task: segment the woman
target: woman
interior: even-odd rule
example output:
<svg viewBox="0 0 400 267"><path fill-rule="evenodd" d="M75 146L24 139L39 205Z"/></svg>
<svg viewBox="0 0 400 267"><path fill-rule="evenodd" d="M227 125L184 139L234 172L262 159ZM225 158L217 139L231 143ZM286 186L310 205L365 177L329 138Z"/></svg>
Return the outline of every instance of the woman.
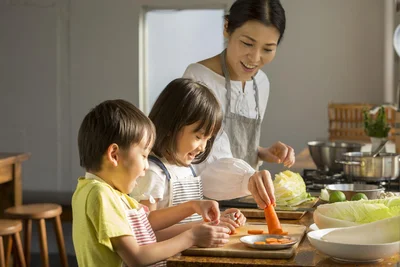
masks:
<svg viewBox="0 0 400 267"><path fill-rule="evenodd" d="M214 148L206 163L201 164L197 170L202 176L204 187L204 195L213 198L213 189L217 186L227 186L229 192L239 192L238 187L242 187L241 193L236 196L251 193L260 207L262 208L274 201L272 180L268 171L255 172L263 161L274 163L282 163L288 167L294 165L295 158L293 149L288 145L278 142L267 148L259 146L261 124L265 111L269 94L269 79L261 69L264 65L272 61L275 56L277 48L284 34L286 21L285 12L279 0L236 0L230 9L229 14L225 16L224 35L227 41L227 48L220 54L188 66L183 76L205 83L216 95L224 111L224 124L222 132L215 142ZM235 158L244 159L253 169L253 173L247 165L242 168L230 168L230 162L225 158ZM223 175L229 179L226 185L217 184L215 177Z"/></svg>

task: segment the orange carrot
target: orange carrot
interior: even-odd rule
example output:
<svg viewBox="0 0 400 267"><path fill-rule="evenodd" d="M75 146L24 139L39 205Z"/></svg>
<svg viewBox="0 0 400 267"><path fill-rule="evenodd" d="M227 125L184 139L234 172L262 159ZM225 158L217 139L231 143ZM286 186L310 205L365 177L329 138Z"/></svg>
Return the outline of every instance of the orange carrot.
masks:
<svg viewBox="0 0 400 267"><path fill-rule="evenodd" d="M273 238L266 238L266 242L277 242L278 240L279 239Z"/></svg>
<svg viewBox="0 0 400 267"><path fill-rule="evenodd" d="M248 230L248 234L256 234L254 235L259 234L263 234L264 231L262 230L256 229L252 229L254 230Z"/></svg>
<svg viewBox="0 0 400 267"><path fill-rule="evenodd" d="M256 245L264 245L267 243L262 241L261 241L257 241L253 243Z"/></svg>
<svg viewBox="0 0 400 267"><path fill-rule="evenodd" d="M266 242L269 244L280 244L282 243L276 242Z"/></svg>
<svg viewBox="0 0 400 267"><path fill-rule="evenodd" d="M286 238L284 238L276 240L281 243L286 242L292 242L290 240Z"/></svg>
<svg viewBox="0 0 400 267"><path fill-rule="evenodd" d="M269 234L282 234L282 228L279 220L273 205L271 204L264 209L264 213L267 225L268 225L268 228Z"/></svg>

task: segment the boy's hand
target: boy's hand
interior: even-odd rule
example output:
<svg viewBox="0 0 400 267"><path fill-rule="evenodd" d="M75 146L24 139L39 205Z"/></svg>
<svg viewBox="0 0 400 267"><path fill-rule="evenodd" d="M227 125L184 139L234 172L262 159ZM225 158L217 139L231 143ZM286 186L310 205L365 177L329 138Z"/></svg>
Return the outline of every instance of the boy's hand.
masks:
<svg viewBox="0 0 400 267"><path fill-rule="evenodd" d="M189 231L191 231L193 240L195 246L202 247L221 247L225 245L229 240L229 234L230 230L228 228L221 226L216 226L206 223L193 226Z"/></svg>
<svg viewBox="0 0 400 267"><path fill-rule="evenodd" d="M213 222L214 224L218 224L220 216L219 205L216 201L210 200L200 200L196 201L193 201L193 207L195 212L203 217L204 222Z"/></svg>
<svg viewBox="0 0 400 267"><path fill-rule="evenodd" d="M246 220L246 217L241 213L239 209L234 208L230 208L222 212L220 220L230 225L235 228L237 228L245 224ZM230 229L232 230L231 226ZM233 231L234 233L234 228Z"/></svg>

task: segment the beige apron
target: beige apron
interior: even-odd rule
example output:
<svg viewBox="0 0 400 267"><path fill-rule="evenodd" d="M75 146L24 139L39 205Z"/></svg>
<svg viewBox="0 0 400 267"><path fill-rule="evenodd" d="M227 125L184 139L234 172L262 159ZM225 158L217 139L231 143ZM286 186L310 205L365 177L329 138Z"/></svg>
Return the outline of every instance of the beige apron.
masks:
<svg viewBox="0 0 400 267"><path fill-rule="evenodd" d="M227 91L226 96L227 101L223 125L223 129L227 134L229 139L233 157L245 160L250 165L257 170L258 168L258 149L260 141L261 124L262 120L260 115L259 106L259 99L258 88L254 77L252 77L253 83L253 88L255 92L255 98L257 114L255 119L250 118L231 112L231 84L230 77L226 63L226 49L221 54L221 61L223 74L225 78L225 86Z"/></svg>

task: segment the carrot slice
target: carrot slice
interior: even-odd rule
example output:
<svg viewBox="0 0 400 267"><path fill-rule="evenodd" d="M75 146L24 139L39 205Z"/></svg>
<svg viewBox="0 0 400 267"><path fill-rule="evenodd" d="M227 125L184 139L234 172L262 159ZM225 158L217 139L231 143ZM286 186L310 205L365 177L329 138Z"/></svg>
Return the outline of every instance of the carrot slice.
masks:
<svg viewBox="0 0 400 267"><path fill-rule="evenodd" d="M261 241L257 241L253 243L256 245L264 245L267 243L262 241Z"/></svg>
<svg viewBox="0 0 400 267"><path fill-rule="evenodd" d="M266 242L276 242L279 240L276 238L266 238Z"/></svg>
<svg viewBox="0 0 400 267"><path fill-rule="evenodd" d="M286 241L292 242L290 240L286 238L281 238L283 239L277 239L277 241L282 243L283 242L288 242Z"/></svg>
<svg viewBox="0 0 400 267"><path fill-rule="evenodd" d="M262 230L256 229L252 229L254 230L248 230L248 234L263 234L264 231Z"/></svg>
<svg viewBox="0 0 400 267"><path fill-rule="evenodd" d="M280 244L282 243L276 242L268 242L268 244Z"/></svg>
<svg viewBox="0 0 400 267"><path fill-rule="evenodd" d="M268 228L270 234L281 234L283 231L279 220L273 205L271 204L264 209L264 213Z"/></svg>
<svg viewBox="0 0 400 267"><path fill-rule="evenodd" d="M290 240L286 240L288 241L283 241L279 243L284 244L292 243L292 241Z"/></svg>

